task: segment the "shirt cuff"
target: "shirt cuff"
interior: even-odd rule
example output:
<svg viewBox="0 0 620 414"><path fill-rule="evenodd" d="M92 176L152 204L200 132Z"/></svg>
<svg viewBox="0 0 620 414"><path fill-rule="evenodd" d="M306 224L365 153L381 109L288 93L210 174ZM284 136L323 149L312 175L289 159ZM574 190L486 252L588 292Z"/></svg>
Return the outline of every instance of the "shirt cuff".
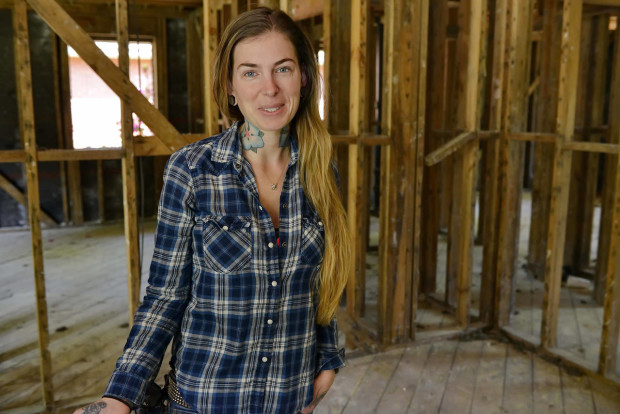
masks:
<svg viewBox="0 0 620 414"><path fill-rule="evenodd" d="M335 370L341 368L345 366L345 350L346 349L342 348L336 352L329 353L325 353L320 356L319 363L317 364L316 375L318 375L321 371L330 370Z"/></svg>
<svg viewBox="0 0 620 414"><path fill-rule="evenodd" d="M134 408L140 406L144 399L147 382L142 377L126 372L115 371L112 375L109 381L103 396L120 400L126 404L130 405L130 408Z"/></svg>

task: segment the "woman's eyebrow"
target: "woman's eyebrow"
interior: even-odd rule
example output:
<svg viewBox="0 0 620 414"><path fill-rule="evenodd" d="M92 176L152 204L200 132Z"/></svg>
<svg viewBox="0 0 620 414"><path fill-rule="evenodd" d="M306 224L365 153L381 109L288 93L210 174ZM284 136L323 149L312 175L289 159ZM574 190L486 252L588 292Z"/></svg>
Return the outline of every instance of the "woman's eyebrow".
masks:
<svg viewBox="0 0 620 414"><path fill-rule="evenodd" d="M258 67L258 65L253 63L240 63L237 67L237 69L241 68L243 65L243 67L256 68ZM294 63L295 62L293 59L289 58L285 58L275 62L274 66L277 66L289 61Z"/></svg>

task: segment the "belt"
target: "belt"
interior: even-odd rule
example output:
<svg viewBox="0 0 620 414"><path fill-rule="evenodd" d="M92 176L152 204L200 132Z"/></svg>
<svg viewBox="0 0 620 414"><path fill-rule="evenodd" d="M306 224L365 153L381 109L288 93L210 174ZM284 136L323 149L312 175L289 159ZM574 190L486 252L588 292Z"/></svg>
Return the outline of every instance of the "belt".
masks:
<svg viewBox="0 0 620 414"><path fill-rule="evenodd" d="M181 406L185 408L192 409L185 402L179 393L175 378L171 375L166 375L168 397L173 401Z"/></svg>

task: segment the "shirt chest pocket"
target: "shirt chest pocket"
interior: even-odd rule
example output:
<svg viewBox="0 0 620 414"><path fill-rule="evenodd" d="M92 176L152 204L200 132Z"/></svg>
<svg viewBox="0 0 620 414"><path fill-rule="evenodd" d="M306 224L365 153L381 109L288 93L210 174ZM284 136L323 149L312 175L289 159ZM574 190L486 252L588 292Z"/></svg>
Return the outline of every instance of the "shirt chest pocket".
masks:
<svg viewBox="0 0 620 414"><path fill-rule="evenodd" d="M304 217L302 220L302 236L300 258L301 263L312 265L317 265L322 262L325 242L324 228L323 223L319 220Z"/></svg>
<svg viewBox="0 0 620 414"><path fill-rule="evenodd" d="M203 237L204 255L206 267L213 272L224 273L238 272L249 268L252 256L252 242L251 221L251 217L212 216L208 216L203 219Z"/></svg>

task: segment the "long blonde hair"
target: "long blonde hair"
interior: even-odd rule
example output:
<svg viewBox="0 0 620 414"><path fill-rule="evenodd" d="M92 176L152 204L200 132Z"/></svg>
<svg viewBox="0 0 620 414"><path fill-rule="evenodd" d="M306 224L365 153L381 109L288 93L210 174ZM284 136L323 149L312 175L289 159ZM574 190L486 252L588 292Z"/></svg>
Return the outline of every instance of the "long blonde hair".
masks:
<svg viewBox="0 0 620 414"><path fill-rule="evenodd" d="M232 69L234 48L240 41L272 31L284 34L292 43L296 51L300 67L306 77L298 110L292 122L293 131L299 143L299 167L301 182L304 193L316 210L324 224L325 232L325 248L319 278L319 302L317 310L317 322L322 325L329 324L336 312L351 269L350 260L351 249L345 212L340 197L331 163L332 159L332 147L331 138L319 115L318 107L320 80L317 61L311 42L295 22L284 12L262 7L241 14L227 26L223 34L215 56L213 87L214 97L221 112L230 119L243 120L243 116L237 106L230 105L228 100Z"/></svg>

